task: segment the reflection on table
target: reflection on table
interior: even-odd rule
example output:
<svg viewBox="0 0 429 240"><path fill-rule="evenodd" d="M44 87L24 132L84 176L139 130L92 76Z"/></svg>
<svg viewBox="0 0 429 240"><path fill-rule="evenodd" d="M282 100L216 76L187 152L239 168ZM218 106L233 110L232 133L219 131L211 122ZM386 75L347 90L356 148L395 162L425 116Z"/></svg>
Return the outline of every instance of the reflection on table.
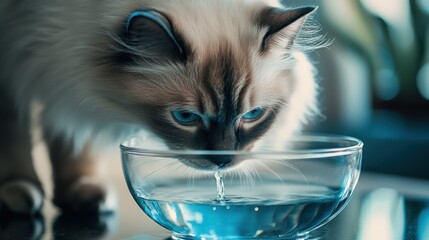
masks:
<svg viewBox="0 0 429 240"><path fill-rule="evenodd" d="M386 176L363 174L358 188L346 209L331 222L312 233L309 239L320 240L409 240L429 240L429 196L426 196L429 186L428 182L395 178ZM169 233L148 219L138 207L123 185L118 187L118 196L120 204L116 213L97 216L91 215L62 215L47 201L43 215L31 217L17 216L6 214L0 215L0 239L28 239L35 240L44 239L63 240L74 239L87 240L108 239L153 240L168 239Z"/></svg>

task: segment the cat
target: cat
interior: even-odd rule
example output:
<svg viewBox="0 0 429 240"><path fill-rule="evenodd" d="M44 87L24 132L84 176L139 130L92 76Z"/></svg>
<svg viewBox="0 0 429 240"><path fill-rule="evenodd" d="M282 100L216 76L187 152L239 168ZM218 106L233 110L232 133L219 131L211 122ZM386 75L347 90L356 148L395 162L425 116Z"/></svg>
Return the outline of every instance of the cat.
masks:
<svg viewBox="0 0 429 240"><path fill-rule="evenodd" d="M63 210L101 212L106 201L107 190L97 176L98 163L93 151L105 145L117 147L117 143L134 135L142 129L161 139L170 149L219 150L251 150L286 140L298 131L318 113L315 71L304 51L321 47L316 42L321 38L305 28L308 18L315 12L315 7L287 8L276 0L120 0L79 0L63 1L47 0L31 1L2 0L0 4L0 83L1 87L0 166L0 210L29 214L37 212L41 209L44 195L42 186L36 175L32 162L28 111L34 98L43 104L42 124L53 168L54 192L53 202ZM202 168L234 166L235 162L231 159L223 163L213 161L188 163L191 167Z"/></svg>

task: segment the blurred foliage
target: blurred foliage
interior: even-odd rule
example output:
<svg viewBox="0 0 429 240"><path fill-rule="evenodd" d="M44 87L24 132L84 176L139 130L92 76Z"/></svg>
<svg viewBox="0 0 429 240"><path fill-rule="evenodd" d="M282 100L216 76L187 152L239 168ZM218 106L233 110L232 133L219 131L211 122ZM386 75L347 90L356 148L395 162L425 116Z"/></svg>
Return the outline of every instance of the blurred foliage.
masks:
<svg viewBox="0 0 429 240"><path fill-rule="evenodd" d="M410 108L429 109L429 63L429 0L320 0L322 18L330 32L340 41L359 52L366 59L370 72L370 83L374 106L378 108L399 109L405 110Z"/></svg>

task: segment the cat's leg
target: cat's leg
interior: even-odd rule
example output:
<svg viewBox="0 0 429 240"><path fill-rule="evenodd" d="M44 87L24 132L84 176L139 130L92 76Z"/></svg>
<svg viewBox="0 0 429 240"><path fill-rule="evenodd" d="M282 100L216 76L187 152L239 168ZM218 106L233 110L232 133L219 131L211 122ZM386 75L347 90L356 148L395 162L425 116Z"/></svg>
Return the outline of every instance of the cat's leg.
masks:
<svg viewBox="0 0 429 240"><path fill-rule="evenodd" d="M112 197L108 185L103 182L99 160L96 155L91 153L90 145L86 144L84 148L80 151L75 151L70 143L64 139L57 137L48 141L49 149L53 169L54 185L54 197L53 202L66 213L82 212L93 213L109 212L113 210Z"/></svg>
<svg viewBox="0 0 429 240"><path fill-rule="evenodd" d="M4 90L0 89L0 211L10 211L14 213L30 214L38 212L41 208L43 204L44 195L40 181L39 181L32 163L31 148L32 150L29 121L18 117L18 112L14 107L14 105Z"/></svg>
<svg viewBox="0 0 429 240"><path fill-rule="evenodd" d="M29 216L25 216L14 214L15 215L5 214L0 216L0 239L4 240L9 239L14 239L19 240L23 239L40 240L46 238L43 238L45 231L45 222L43 216L40 214L36 214Z"/></svg>

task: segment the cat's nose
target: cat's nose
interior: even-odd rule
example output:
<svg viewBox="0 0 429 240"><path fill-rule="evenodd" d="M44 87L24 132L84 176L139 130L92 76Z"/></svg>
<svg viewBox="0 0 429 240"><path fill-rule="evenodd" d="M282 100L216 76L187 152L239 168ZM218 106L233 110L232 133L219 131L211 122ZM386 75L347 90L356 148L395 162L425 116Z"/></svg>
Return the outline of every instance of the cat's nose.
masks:
<svg viewBox="0 0 429 240"><path fill-rule="evenodd" d="M237 138L235 132L234 126L230 126L226 124L223 125L219 123L217 123L217 124L213 126L208 135L207 144L206 150L223 151L232 151L237 150Z"/></svg>
<svg viewBox="0 0 429 240"><path fill-rule="evenodd" d="M220 168L223 168L227 167L231 165L233 165L234 160L234 156L228 155L209 155L208 158L209 161Z"/></svg>

